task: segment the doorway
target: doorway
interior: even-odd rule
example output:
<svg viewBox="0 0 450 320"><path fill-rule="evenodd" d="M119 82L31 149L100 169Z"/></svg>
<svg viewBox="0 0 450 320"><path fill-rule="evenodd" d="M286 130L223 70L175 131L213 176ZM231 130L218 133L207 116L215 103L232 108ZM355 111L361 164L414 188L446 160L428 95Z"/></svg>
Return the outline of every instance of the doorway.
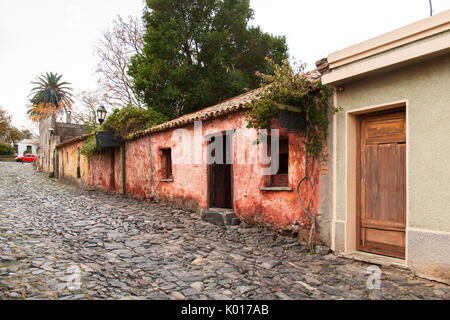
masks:
<svg viewBox="0 0 450 320"><path fill-rule="evenodd" d="M233 178L232 180L233 171L232 156L233 158L232 147L232 135L222 131L221 135L214 135L207 137L208 147L208 154L215 158L214 163L208 165L208 207L210 208L233 209ZM221 148L223 152L217 152L216 148ZM216 141L216 139L220 139L222 141Z"/></svg>
<svg viewBox="0 0 450 320"><path fill-rule="evenodd" d="M357 175L356 180L358 193L356 198L357 202L356 232L357 236L357 250L404 259L405 253L406 205L406 119L404 109L361 116L357 124Z"/></svg>

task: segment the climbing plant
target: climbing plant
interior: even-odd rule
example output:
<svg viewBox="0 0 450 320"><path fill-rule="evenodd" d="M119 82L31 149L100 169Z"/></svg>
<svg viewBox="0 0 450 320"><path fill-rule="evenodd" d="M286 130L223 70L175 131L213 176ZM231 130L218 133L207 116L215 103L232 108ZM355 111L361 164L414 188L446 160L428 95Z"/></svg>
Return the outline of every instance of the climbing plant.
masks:
<svg viewBox="0 0 450 320"><path fill-rule="evenodd" d="M303 211L311 221L310 233L308 243L313 252L313 238L316 228L316 219L317 215L314 211L315 184L314 175L315 166L321 155L327 132L329 122L327 113L329 92L328 88L319 81L314 81L305 71L305 65L301 64L296 68L291 66L286 59L281 65L276 64L273 60L266 58L273 67L274 75L258 74L262 80L262 84L265 88L258 99L254 103L253 108L247 113L248 127L259 129L271 129L273 120L283 108L290 107L304 115L306 122L306 128L300 133L304 136L305 166L305 174L299 181L296 189L299 203ZM309 184L312 191L309 200L302 200L300 190L303 184Z"/></svg>
<svg viewBox="0 0 450 320"><path fill-rule="evenodd" d="M99 125L94 123L88 126L88 137L82 146L81 153L88 157L101 150L96 144L95 134L99 131L113 131L124 140L128 139L133 133L150 128L167 120L165 116L151 108L144 109L144 108L129 105L121 109L116 108L107 118L102 125Z"/></svg>
<svg viewBox="0 0 450 320"><path fill-rule="evenodd" d="M91 123L91 124L87 126L87 132L88 136L86 140L84 142L81 148L81 154L88 157L92 156L94 153L102 151L100 150L102 149L98 147L96 143L96 138L95 133L99 131L103 131L105 129L100 125L95 123Z"/></svg>

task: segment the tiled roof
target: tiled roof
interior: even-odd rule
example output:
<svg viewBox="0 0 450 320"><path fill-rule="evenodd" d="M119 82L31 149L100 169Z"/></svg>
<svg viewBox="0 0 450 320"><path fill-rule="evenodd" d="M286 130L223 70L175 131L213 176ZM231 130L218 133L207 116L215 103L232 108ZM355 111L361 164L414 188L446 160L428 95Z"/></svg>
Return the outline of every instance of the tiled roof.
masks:
<svg viewBox="0 0 450 320"><path fill-rule="evenodd" d="M195 122L196 121L203 121L219 117L223 115L239 111L245 109L249 109L251 104L265 88L259 88L238 96L231 98L213 106L191 113L148 129L138 132L132 135L133 139L146 135L170 129L184 126Z"/></svg>
<svg viewBox="0 0 450 320"><path fill-rule="evenodd" d="M184 115L183 116L148 129L130 135L131 140L150 134L184 126L195 122L196 121L203 121L219 117L224 115L251 108L251 103L258 98L259 94L265 89L264 88L259 88L229 99L222 102L216 105L200 110L196 112ZM310 81L315 82L321 79L321 73L316 69L306 73L306 75Z"/></svg>
<svg viewBox="0 0 450 320"><path fill-rule="evenodd" d="M56 148L59 148L64 146L67 145L75 143L86 140L88 137L88 135L87 134L83 134L85 135L78 136L71 139L65 141L56 145Z"/></svg>
<svg viewBox="0 0 450 320"><path fill-rule="evenodd" d="M316 71L322 75L328 72L329 70L329 65L327 57L322 59L316 62L316 67L317 67Z"/></svg>

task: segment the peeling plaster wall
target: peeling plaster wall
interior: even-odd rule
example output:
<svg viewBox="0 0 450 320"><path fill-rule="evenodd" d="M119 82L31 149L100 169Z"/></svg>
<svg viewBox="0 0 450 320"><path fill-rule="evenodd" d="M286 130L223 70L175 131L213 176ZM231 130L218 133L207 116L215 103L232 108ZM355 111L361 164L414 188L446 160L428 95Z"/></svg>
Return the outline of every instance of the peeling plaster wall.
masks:
<svg viewBox="0 0 450 320"><path fill-rule="evenodd" d="M318 232L318 236L320 240L331 248L332 242L333 208L333 184L334 166L333 151L334 145L333 136L333 132L335 125L333 121L334 117L331 106L333 105L333 98L330 96L328 103L330 107L328 110L328 115L329 123L326 143L323 151L319 179L319 201Z"/></svg>
<svg viewBox="0 0 450 320"><path fill-rule="evenodd" d="M125 149L126 173L126 191L128 195L141 199L151 198L150 183L150 174L151 170L150 165L150 157L148 149L149 137L147 136L137 140L126 143ZM120 175L117 180L121 182L122 177L120 167L120 153L116 160L119 160L118 170L115 171Z"/></svg>
<svg viewBox="0 0 450 320"><path fill-rule="evenodd" d="M207 167L204 163L196 164L194 160L194 151L191 144L193 137L194 130L193 125L177 131L173 130L166 131L154 134L150 136L150 146L152 154L151 160L152 164L152 186L151 184L152 196L157 200L167 202L173 202L176 206L196 211L207 207ZM160 149L171 148L173 182L163 182L162 161L162 153ZM206 146L206 141L202 141L203 150Z"/></svg>
<svg viewBox="0 0 450 320"><path fill-rule="evenodd" d="M78 148L82 149L81 148L83 144L83 140L75 143L63 146L57 149L58 155L58 177L63 178L76 183L84 187L88 186L88 178L89 174L88 167L88 158L80 154L80 178L77 177L78 157Z"/></svg>
<svg viewBox="0 0 450 320"><path fill-rule="evenodd" d="M121 173L120 152L119 148L111 149L92 155L89 159L89 185L90 187L115 193L121 193ZM114 166L112 163L112 153L114 153Z"/></svg>
<svg viewBox="0 0 450 320"><path fill-rule="evenodd" d="M37 165L38 169L49 174L52 178L56 173L55 163L56 151L56 145L75 137L80 136L86 133L86 128L82 125L67 123L56 122L56 117L52 115L40 121L39 126L39 148ZM53 133L51 135L49 129L53 129Z"/></svg>
<svg viewBox="0 0 450 320"><path fill-rule="evenodd" d="M207 144L205 136L219 132L235 130L245 135L246 140L239 134L233 137L233 181L233 205L237 216L269 223L280 227L290 225L297 221L304 225L309 225L309 220L303 213L297 200L296 185L304 173L304 155L301 150L303 138L298 134L281 130L280 135L289 135L289 186L293 191L261 191L263 184L262 166L260 161L262 156L262 144L254 145L257 138L256 130L246 128L247 124L244 113L234 113L223 117L203 122L201 131L195 136L194 124L181 128L159 132L126 143L126 189L127 195L141 199L153 199L164 202L169 202L180 208L197 211L208 208L208 185ZM115 154L115 190L112 186L111 177L111 156L109 150L90 157L89 176L89 186L121 194L121 170L120 149L117 147ZM173 181L163 181L161 149L172 148L172 169ZM315 176L316 190L314 206L318 208L319 176L319 164L316 164ZM304 187L302 191L303 200L309 198L311 190ZM195 150L193 139L201 139L201 150ZM279 127L276 120L273 127Z"/></svg>

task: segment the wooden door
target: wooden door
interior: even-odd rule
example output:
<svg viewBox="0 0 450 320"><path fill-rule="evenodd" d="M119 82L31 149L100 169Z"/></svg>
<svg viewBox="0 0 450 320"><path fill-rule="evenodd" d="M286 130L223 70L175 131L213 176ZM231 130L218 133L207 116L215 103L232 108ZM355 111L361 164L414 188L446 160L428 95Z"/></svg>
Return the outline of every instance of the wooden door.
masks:
<svg viewBox="0 0 450 320"><path fill-rule="evenodd" d="M360 192L358 207L358 225L357 236L358 250L400 258L405 258L406 197L406 135L405 112L401 111L362 117L360 121L360 131L358 155L359 160L358 181Z"/></svg>
<svg viewBox="0 0 450 320"><path fill-rule="evenodd" d="M227 135L224 134L221 138L223 141L223 160L218 163L211 164L209 170L209 207L218 208L223 208L232 209L232 164L227 164L226 160L228 152L229 156L232 149L230 139L227 139ZM214 136L210 142L214 142ZM211 152L214 154L214 151Z"/></svg>

